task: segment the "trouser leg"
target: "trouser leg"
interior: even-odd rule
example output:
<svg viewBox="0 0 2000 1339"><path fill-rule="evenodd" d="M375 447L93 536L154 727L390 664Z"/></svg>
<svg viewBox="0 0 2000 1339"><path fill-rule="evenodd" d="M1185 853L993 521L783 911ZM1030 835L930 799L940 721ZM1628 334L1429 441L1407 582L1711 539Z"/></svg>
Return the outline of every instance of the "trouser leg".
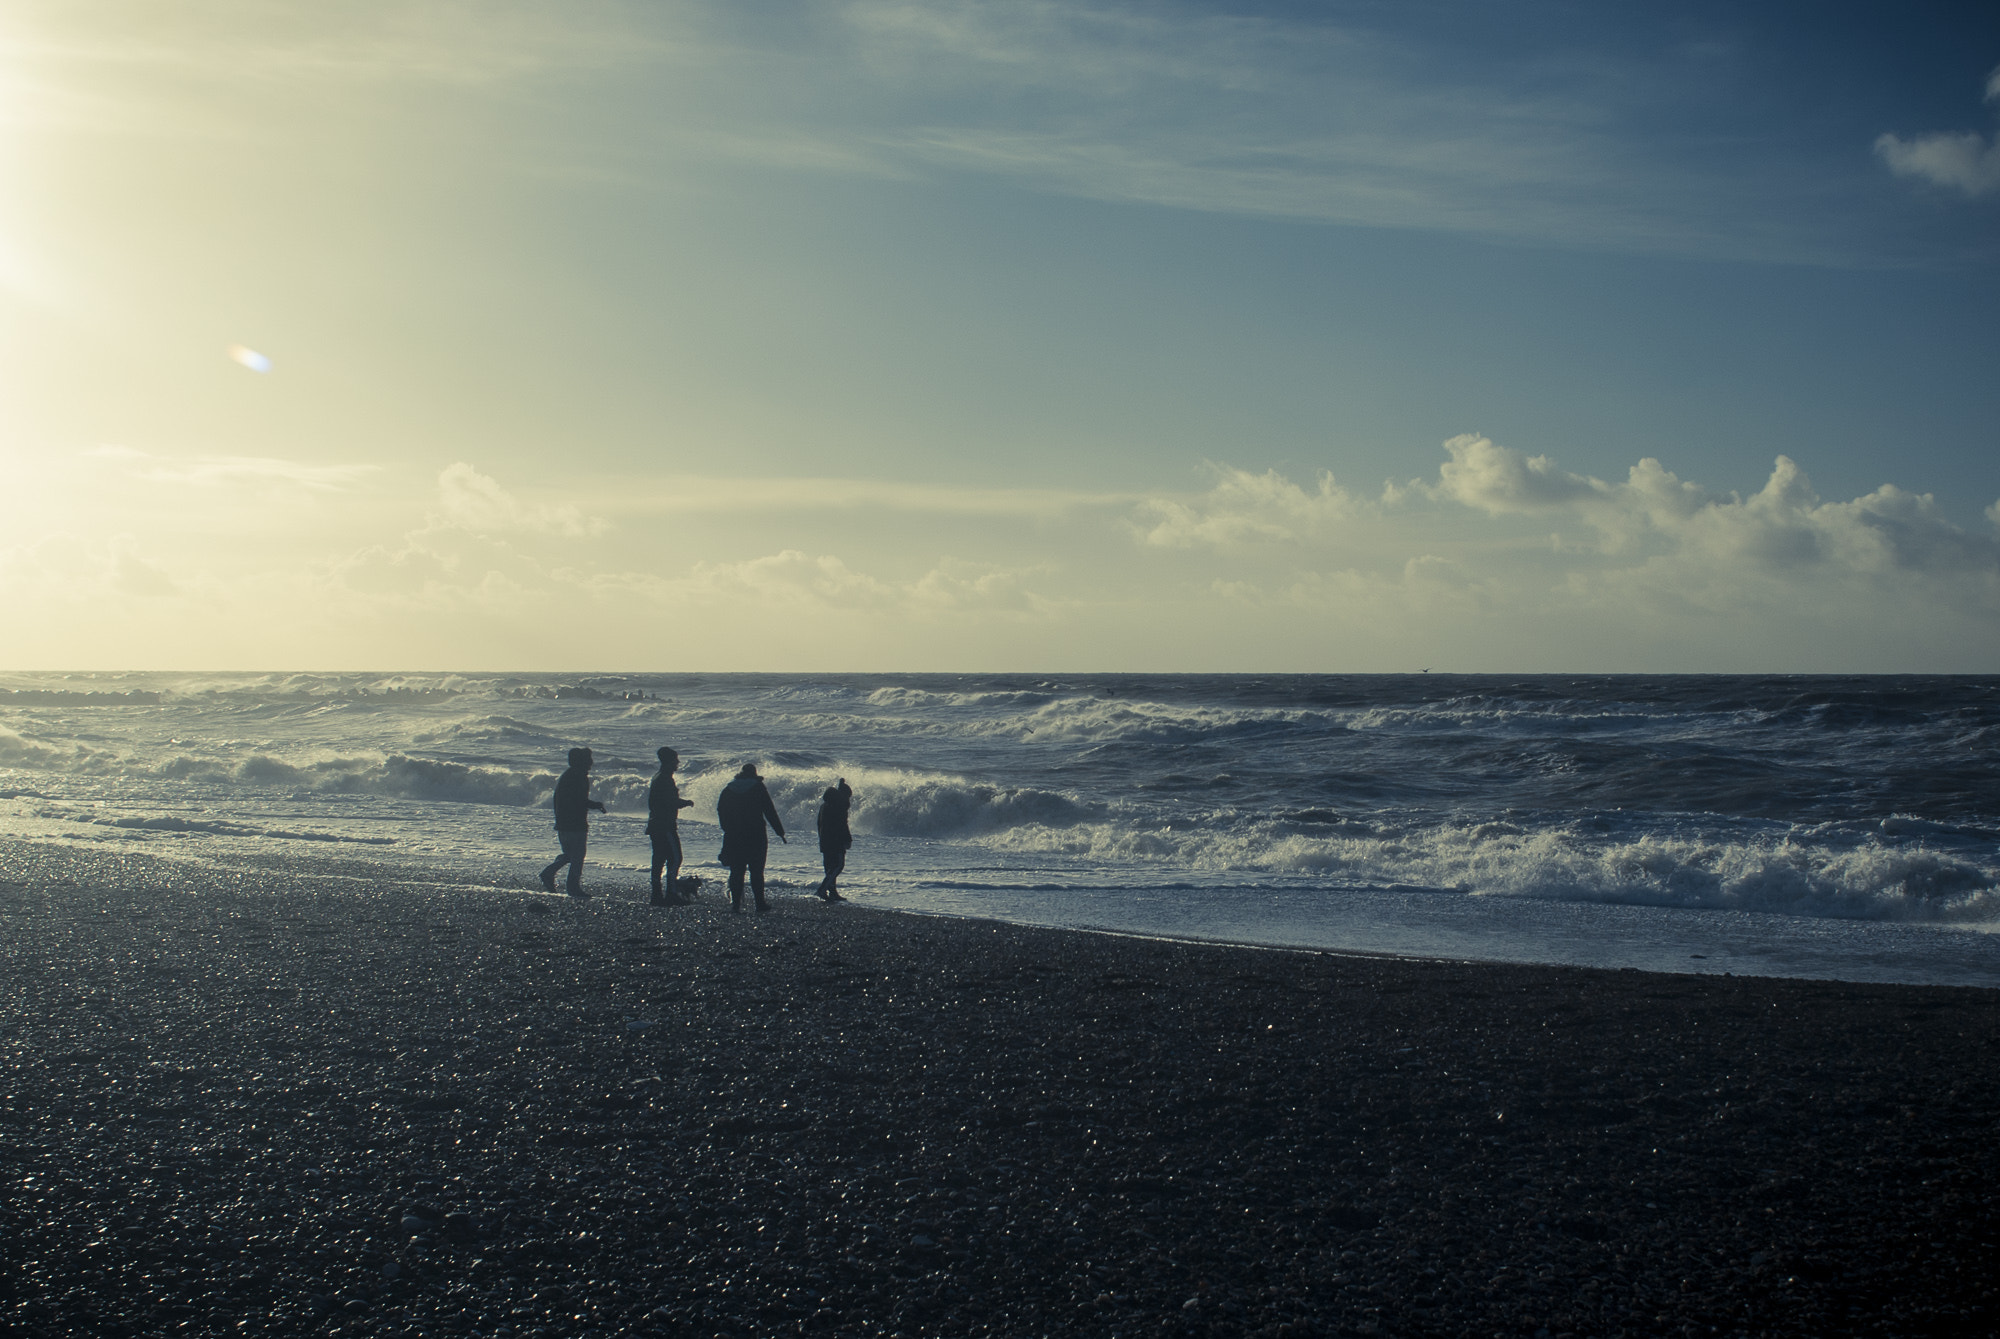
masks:
<svg viewBox="0 0 2000 1339"><path fill-rule="evenodd" d="M750 867L750 880L757 908L762 911L766 908L765 891L765 862L761 859L753 862Z"/></svg>
<svg viewBox="0 0 2000 1339"><path fill-rule="evenodd" d="M744 893L747 864L731 864L728 883L733 907L740 909Z"/></svg>
<svg viewBox="0 0 2000 1339"><path fill-rule="evenodd" d="M563 854L557 865L566 863L568 867L567 890L571 896L581 895L581 874L587 846L587 834L582 831L563 830L559 833Z"/></svg>

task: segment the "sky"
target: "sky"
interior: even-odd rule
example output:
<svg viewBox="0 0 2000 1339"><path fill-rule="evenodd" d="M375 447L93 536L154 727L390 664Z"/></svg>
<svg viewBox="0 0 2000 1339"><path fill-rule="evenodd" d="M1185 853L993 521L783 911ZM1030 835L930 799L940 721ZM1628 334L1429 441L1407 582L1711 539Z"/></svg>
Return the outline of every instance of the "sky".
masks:
<svg viewBox="0 0 2000 1339"><path fill-rule="evenodd" d="M1183 3L376 0L13 0L0 15L0 659L8 669L1021 671L2000 672L2000 10L1959 4Z"/></svg>

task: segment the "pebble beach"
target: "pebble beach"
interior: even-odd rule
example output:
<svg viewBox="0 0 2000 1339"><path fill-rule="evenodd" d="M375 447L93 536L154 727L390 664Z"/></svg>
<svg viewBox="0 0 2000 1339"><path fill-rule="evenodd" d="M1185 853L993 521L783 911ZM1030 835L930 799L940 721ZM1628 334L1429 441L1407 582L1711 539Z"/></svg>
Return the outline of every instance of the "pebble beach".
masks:
<svg viewBox="0 0 2000 1339"><path fill-rule="evenodd" d="M779 887L769 915L732 915L713 883L692 907L650 908L638 883L607 878L581 903L459 875L330 858L207 863L0 838L0 1127L9 1154L0 1202L0 1326L22 1335L1501 1335L1992 1335L2000 1320L2000 991L1428 961L1159 941L831 906Z"/></svg>

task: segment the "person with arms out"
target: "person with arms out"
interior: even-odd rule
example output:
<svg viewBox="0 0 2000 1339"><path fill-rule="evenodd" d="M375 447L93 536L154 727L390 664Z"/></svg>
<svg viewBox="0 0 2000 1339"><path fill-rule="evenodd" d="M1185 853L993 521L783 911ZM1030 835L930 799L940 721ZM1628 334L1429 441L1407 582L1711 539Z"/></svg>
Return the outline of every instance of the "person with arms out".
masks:
<svg viewBox="0 0 2000 1339"><path fill-rule="evenodd" d="M541 872L541 882L547 891L555 893L554 875L568 865L567 891L571 897L587 897L581 886L581 871L587 844L589 810L607 811L603 803L588 797L589 773L594 761L589 748L572 748L568 754L568 767L558 780L553 797L556 830L562 854Z"/></svg>
<svg viewBox="0 0 2000 1339"><path fill-rule="evenodd" d="M849 822L849 812L853 804L853 792L844 778L838 778L836 786L825 791L817 815L819 845L823 860L824 878L815 890L826 901L845 900L837 890L836 879L844 871L847 851L853 846Z"/></svg>
<svg viewBox="0 0 2000 1339"><path fill-rule="evenodd" d="M755 897L756 911L769 910L764 893L768 841L766 822L785 841L785 830L763 780L758 775L753 763L745 763L737 776L724 787L717 801L717 818L723 832L723 845L718 860L729 868L729 883L733 911L741 913L746 871Z"/></svg>
<svg viewBox="0 0 2000 1339"><path fill-rule="evenodd" d="M663 747L657 751L661 769L648 789L649 821L646 830L652 845L651 878L651 905L681 904L687 900L679 891L678 884L684 854L677 823L678 809L692 806L693 801L681 797L674 774L680 757L673 748Z"/></svg>

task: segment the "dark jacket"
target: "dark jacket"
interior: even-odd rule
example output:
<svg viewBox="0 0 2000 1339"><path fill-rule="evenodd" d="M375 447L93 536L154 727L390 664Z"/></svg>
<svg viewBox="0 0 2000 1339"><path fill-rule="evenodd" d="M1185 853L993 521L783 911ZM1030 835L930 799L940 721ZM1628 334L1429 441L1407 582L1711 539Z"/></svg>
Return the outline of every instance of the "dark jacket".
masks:
<svg viewBox="0 0 2000 1339"><path fill-rule="evenodd" d="M739 776L725 786L718 798L717 817L725 838L719 860L730 865L758 862L764 859L768 849L766 822L782 837L785 830L762 778Z"/></svg>
<svg viewBox="0 0 2000 1339"><path fill-rule="evenodd" d="M680 797L677 783L672 773L662 771L649 786L648 795L649 822L645 830L648 834L677 835L677 813L679 809L693 806L693 801Z"/></svg>
<svg viewBox="0 0 2000 1339"><path fill-rule="evenodd" d="M588 809L604 810L604 804L588 798L588 770L572 767L562 773L555 787L553 798L555 817L554 827L558 830L588 830Z"/></svg>
<svg viewBox="0 0 2000 1339"><path fill-rule="evenodd" d="M853 841L849 825L849 813L852 801L851 787L843 785L832 792L830 798L823 799L817 814L819 849L823 851L844 851L852 848Z"/></svg>

